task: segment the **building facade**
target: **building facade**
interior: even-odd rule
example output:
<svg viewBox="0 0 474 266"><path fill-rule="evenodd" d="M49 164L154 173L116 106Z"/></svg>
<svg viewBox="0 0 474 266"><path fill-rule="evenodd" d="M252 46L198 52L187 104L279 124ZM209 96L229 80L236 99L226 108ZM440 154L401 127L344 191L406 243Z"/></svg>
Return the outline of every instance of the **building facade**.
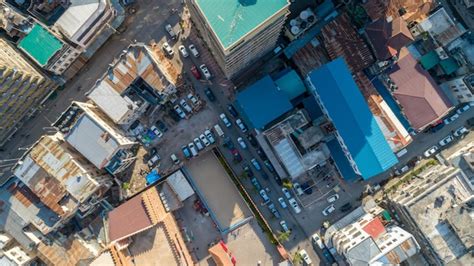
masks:
<svg viewBox="0 0 474 266"><path fill-rule="evenodd" d="M36 112L42 103L57 87L57 84L52 81L43 73L30 64L19 52L19 51L2 39L0 39L0 133L0 146L3 146L11 135L15 133L25 120Z"/></svg>
<svg viewBox="0 0 474 266"><path fill-rule="evenodd" d="M190 11L192 20L197 29L205 41L220 67L228 78L234 77L240 72L254 63L260 58L275 48L278 39L282 31L288 12L289 4L287 0L280 0L268 2L262 1L255 1L255 3L248 5L244 5L236 0L229 0L213 2L198 0L189 0L188 4Z"/></svg>

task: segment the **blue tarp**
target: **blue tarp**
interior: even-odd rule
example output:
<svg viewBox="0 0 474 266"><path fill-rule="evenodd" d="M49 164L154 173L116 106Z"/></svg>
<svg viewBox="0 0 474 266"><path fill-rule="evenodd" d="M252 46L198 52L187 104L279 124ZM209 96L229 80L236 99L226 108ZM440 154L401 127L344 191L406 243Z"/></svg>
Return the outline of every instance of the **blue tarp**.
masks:
<svg viewBox="0 0 474 266"><path fill-rule="evenodd" d="M361 175L364 179L368 179L389 169L398 162L396 157L388 144L367 104L355 82L343 58L341 57L317 69L312 71L308 76L315 90L345 145L349 153L356 165Z"/></svg>
<svg viewBox="0 0 474 266"><path fill-rule="evenodd" d="M146 177L146 184L149 185L154 183L161 179L161 175L159 175L157 170L155 169L153 169Z"/></svg>

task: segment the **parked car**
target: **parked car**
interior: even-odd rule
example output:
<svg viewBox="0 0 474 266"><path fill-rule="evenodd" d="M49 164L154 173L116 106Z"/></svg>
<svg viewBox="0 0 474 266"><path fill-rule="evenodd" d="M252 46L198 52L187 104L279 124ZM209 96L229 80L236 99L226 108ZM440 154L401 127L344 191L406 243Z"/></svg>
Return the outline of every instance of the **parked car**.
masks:
<svg viewBox="0 0 474 266"><path fill-rule="evenodd" d="M268 206L270 210L275 217L275 218L279 219L281 216L280 214L273 203L270 203Z"/></svg>
<svg viewBox="0 0 474 266"><path fill-rule="evenodd" d="M162 46L162 49L166 52L168 56L173 56L174 54L174 52L171 47L167 42L164 42Z"/></svg>
<svg viewBox="0 0 474 266"><path fill-rule="evenodd" d="M244 171L248 177L252 177L254 176L253 172L248 165L244 165L243 168Z"/></svg>
<svg viewBox="0 0 474 266"><path fill-rule="evenodd" d="M458 115L457 113L453 115L448 118L444 119L444 124L448 125L449 124L453 122L454 121L459 118L459 113Z"/></svg>
<svg viewBox="0 0 474 266"><path fill-rule="evenodd" d="M212 76L209 70L205 64L200 65L199 67L205 78L209 80L210 78L211 80Z"/></svg>
<svg viewBox="0 0 474 266"><path fill-rule="evenodd" d="M303 189L302 189L300 184L296 182L294 184L293 182L293 187L296 192L298 196L302 196L304 193Z"/></svg>
<svg viewBox="0 0 474 266"><path fill-rule="evenodd" d="M187 146L182 146L181 148L183 153L185 157L185 158L190 159L192 155L191 152Z"/></svg>
<svg viewBox="0 0 474 266"><path fill-rule="evenodd" d="M190 70L191 70L192 75L198 80L202 79L201 78L201 73L200 73L195 65L193 65Z"/></svg>
<svg viewBox="0 0 474 266"><path fill-rule="evenodd" d="M192 112L192 108L189 106L185 100L186 99L181 99L180 102L181 107L185 109L188 113L191 113Z"/></svg>
<svg viewBox="0 0 474 266"><path fill-rule="evenodd" d="M218 135L218 136L222 138L223 136L224 138L224 133L221 127L219 126L221 125L216 124L215 126L214 124L214 129Z"/></svg>
<svg viewBox="0 0 474 266"><path fill-rule="evenodd" d="M247 146L245 142L242 137L238 137L240 138L237 138L237 141L242 149L247 149Z"/></svg>
<svg viewBox="0 0 474 266"><path fill-rule="evenodd" d="M465 112L470 109L471 106L468 104L465 105L457 110L456 112L457 114L461 114Z"/></svg>
<svg viewBox="0 0 474 266"><path fill-rule="evenodd" d="M240 129L243 133L247 132L247 128L244 124L241 119L237 119L236 122L236 123Z"/></svg>
<svg viewBox="0 0 474 266"><path fill-rule="evenodd" d="M231 152L233 156L234 160L234 161L239 162L243 161L242 160L242 157L237 149L233 148L232 150L231 148Z"/></svg>
<svg viewBox="0 0 474 266"><path fill-rule="evenodd" d="M318 233L316 233L312 235L311 238L313 244L318 246L321 249L325 248L325 246L321 238Z"/></svg>
<svg viewBox="0 0 474 266"><path fill-rule="evenodd" d="M156 126L152 126L150 129L156 137L160 138L164 135L163 134Z"/></svg>
<svg viewBox="0 0 474 266"><path fill-rule="evenodd" d="M207 128L204 132L204 134L208 140L209 140L210 144L214 144L215 142L215 138L211 131L208 129Z"/></svg>
<svg viewBox="0 0 474 266"><path fill-rule="evenodd" d="M187 118L186 117L186 115L182 109L177 105L175 105L174 108L175 111L181 119Z"/></svg>
<svg viewBox="0 0 474 266"><path fill-rule="evenodd" d="M404 166L399 169L398 169L395 171L395 175L399 176L404 174L410 170L410 167L408 165L404 165Z"/></svg>
<svg viewBox="0 0 474 266"><path fill-rule="evenodd" d="M154 155L149 159L147 163L150 168L155 166L158 161L160 160L160 156L157 154Z"/></svg>
<svg viewBox="0 0 474 266"><path fill-rule="evenodd" d="M156 120L156 124L155 122L156 126L160 129L160 131L164 132L168 131L168 129L166 125L163 121L159 120L157 122Z"/></svg>
<svg viewBox="0 0 474 266"><path fill-rule="evenodd" d="M195 46L193 45L195 44L190 44L188 47L191 53L191 55L192 53L194 57L199 57L199 53Z"/></svg>
<svg viewBox="0 0 474 266"><path fill-rule="evenodd" d="M304 249L302 249L298 252L305 263L307 265L313 264L312 263L312 261L307 253Z"/></svg>
<svg viewBox="0 0 474 266"><path fill-rule="evenodd" d="M339 195L337 194L335 194L327 198L327 202L330 203L332 203L339 199Z"/></svg>
<svg viewBox="0 0 474 266"><path fill-rule="evenodd" d="M204 146L198 137L193 140L193 141L195 144L199 152L200 151L204 149Z"/></svg>
<svg viewBox="0 0 474 266"><path fill-rule="evenodd" d="M247 139L252 146L254 147L258 147L258 143L254 137L252 136L254 135L248 134L247 137Z"/></svg>
<svg viewBox="0 0 474 266"><path fill-rule="evenodd" d="M263 189L262 188L259 192L260 195L264 201L265 202L269 201L270 200L265 190Z"/></svg>
<svg viewBox="0 0 474 266"><path fill-rule="evenodd" d="M220 118L224 124L227 128L230 128L232 124L231 123L227 117L224 113L221 113L220 116Z"/></svg>
<svg viewBox="0 0 474 266"><path fill-rule="evenodd" d="M214 102L216 99L214 94L210 88L206 88L205 91L205 93L208 98L211 102Z"/></svg>
<svg viewBox="0 0 474 266"><path fill-rule="evenodd" d="M296 214L299 214L301 212L301 208L299 206L297 202L294 198L290 198L288 201L290 205L293 209Z"/></svg>
<svg viewBox="0 0 474 266"><path fill-rule="evenodd" d="M231 115L235 117L238 117L238 113L237 112L233 106L234 105L228 104L227 107L228 110Z"/></svg>
<svg viewBox="0 0 474 266"><path fill-rule="evenodd" d="M252 161L251 162L253 166L254 166L257 171L261 171L262 169L260 165L256 159L254 158L250 160Z"/></svg>
<svg viewBox="0 0 474 266"><path fill-rule="evenodd" d="M441 122L437 124L432 126L429 128L429 132L434 133L438 131L444 127L445 125L445 123L443 122Z"/></svg>
<svg viewBox="0 0 474 266"><path fill-rule="evenodd" d="M230 137L225 137L227 138L224 138L223 142L223 146L229 149L230 150L234 149L235 148L234 144L231 139Z"/></svg>
<svg viewBox="0 0 474 266"><path fill-rule="evenodd" d="M262 149L258 148L257 147L256 151L259 156L262 160L266 160L268 159L266 155L263 151Z"/></svg>
<svg viewBox="0 0 474 266"><path fill-rule="evenodd" d="M174 164L176 165L180 163L180 161L178 157L173 153L170 157L173 163Z"/></svg>
<svg viewBox="0 0 474 266"><path fill-rule="evenodd" d="M287 205L283 197L279 197L278 200L279 203L281 207L285 209L286 207L287 209Z"/></svg>
<svg viewBox="0 0 474 266"><path fill-rule="evenodd" d="M188 144L188 147L191 152L192 156L195 157L198 155L198 152L193 142L192 142Z"/></svg>
<svg viewBox="0 0 474 266"><path fill-rule="evenodd" d="M447 145L452 142L454 138L453 137L452 135L449 135L447 136L441 140L440 140L438 144L442 147Z"/></svg>
<svg viewBox="0 0 474 266"><path fill-rule="evenodd" d="M435 145L433 146L424 152L424 156L427 158L431 156L438 151L439 148L437 148L439 147Z"/></svg>
<svg viewBox="0 0 474 266"><path fill-rule="evenodd" d="M264 160L263 162L264 164L271 173L274 173L275 171L274 167L272 165L269 160Z"/></svg>
<svg viewBox="0 0 474 266"><path fill-rule="evenodd" d="M340 207L339 209L341 212L345 212L349 211L352 207L351 202L350 204L349 202L345 204Z"/></svg>
<svg viewBox="0 0 474 266"><path fill-rule="evenodd" d="M251 182L254 186L257 191L260 191L262 189L261 185L257 179L256 177L255 177L251 179Z"/></svg>
<svg viewBox="0 0 474 266"><path fill-rule="evenodd" d="M194 106L198 104L199 101L198 100L195 96L194 94L190 93L187 95L187 97L191 102L193 106L194 104Z"/></svg>
<svg viewBox="0 0 474 266"><path fill-rule="evenodd" d="M184 45L180 45L178 48L179 51L184 58L186 58L190 55L189 54L186 49Z"/></svg>
<svg viewBox="0 0 474 266"><path fill-rule="evenodd" d="M287 188L282 188L282 191L285 196L287 199L291 199L292 198L291 194Z"/></svg>
<svg viewBox="0 0 474 266"><path fill-rule="evenodd" d="M335 211L335 208L333 204L332 204L328 206L322 211L322 213L324 216L328 216L330 214Z"/></svg>
<svg viewBox="0 0 474 266"><path fill-rule="evenodd" d="M455 130L453 134L455 137L459 137L463 135L468 133L469 131L468 129L463 126Z"/></svg>
<svg viewBox="0 0 474 266"><path fill-rule="evenodd" d="M323 256L325 260L329 265L333 265L336 262L333 256L328 248L324 248L322 251Z"/></svg>
<svg viewBox="0 0 474 266"><path fill-rule="evenodd" d="M208 146L211 144L209 140L208 140L204 134L201 134L199 137L199 138L204 145L205 146L207 147Z"/></svg>
<svg viewBox="0 0 474 266"><path fill-rule="evenodd" d="M165 29L172 39L176 39L177 36L172 27L170 24L166 24L168 25L165 25Z"/></svg>
<svg viewBox="0 0 474 266"><path fill-rule="evenodd" d="M287 224L286 221L282 220L281 222L280 220L280 224L284 232L290 232L290 229L289 229Z"/></svg>

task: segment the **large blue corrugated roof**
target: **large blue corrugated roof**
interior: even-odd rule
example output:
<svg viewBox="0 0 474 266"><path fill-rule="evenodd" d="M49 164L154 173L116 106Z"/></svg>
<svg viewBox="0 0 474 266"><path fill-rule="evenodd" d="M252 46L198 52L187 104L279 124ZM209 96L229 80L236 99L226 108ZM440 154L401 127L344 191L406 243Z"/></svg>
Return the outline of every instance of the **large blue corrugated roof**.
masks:
<svg viewBox="0 0 474 266"><path fill-rule="evenodd" d="M285 92L278 90L273 80L268 75L251 85L241 92L237 94L235 105L240 111L244 112L244 116L247 123L250 123L252 127L259 129L263 128L268 124L293 108Z"/></svg>
<svg viewBox="0 0 474 266"><path fill-rule="evenodd" d="M358 168L363 178L368 179L387 170L398 162L396 157L386 141L357 85L356 85L346 64L342 58L339 58L318 69L312 71L308 76L337 130Z"/></svg>

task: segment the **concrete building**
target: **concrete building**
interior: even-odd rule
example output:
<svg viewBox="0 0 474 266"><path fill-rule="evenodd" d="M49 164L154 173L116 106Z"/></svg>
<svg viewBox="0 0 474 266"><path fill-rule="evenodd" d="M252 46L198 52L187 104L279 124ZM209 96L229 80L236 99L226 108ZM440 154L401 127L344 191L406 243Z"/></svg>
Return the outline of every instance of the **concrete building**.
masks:
<svg viewBox="0 0 474 266"><path fill-rule="evenodd" d="M136 143L124 135L123 131L104 113L96 105L85 103L73 102L69 108L63 113L53 125L63 133L65 141L67 142L97 168L101 170L104 169L111 174L116 174L126 169L136 159L131 149Z"/></svg>
<svg viewBox="0 0 474 266"><path fill-rule="evenodd" d="M101 197L112 185L110 176L104 171L99 170L76 151L67 143L62 138L62 134L56 133L55 135L49 136L43 136L27 151L13 168L14 175L34 193L44 205L54 212L60 217L62 222L66 221L78 211L84 215L96 204ZM44 226L40 223L34 223L43 234L49 233L54 228Z"/></svg>
<svg viewBox="0 0 474 266"><path fill-rule="evenodd" d="M350 265L398 265L417 253L420 248L414 237L410 233L395 225L389 224L384 210L374 204L372 208L366 206L360 207L348 214L340 220L333 224L325 233L325 244L332 250L343 256Z"/></svg>
<svg viewBox="0 0 474 266"><path fill-rule="evenodd" d="M407 230L413 233L421 245L423 254L431 265L447 265L451 264L472 265L473 261L471 254L474 242L472 238L473 210L474 203L473 198L473 193L463 173L457 168L441 165L436 165L428 168L416 176L417 178L397 189L395 193L389 196L389 202L405 225Z"/></svg>
<svg viewBox="0 0 474 266"><path fill-rule="evenodd" d="M57 75L63 74L70 65L78 58L82 51L63 41L56 36L50 31L39 23L34 23L31 29L28 30L26 35L18 42L18 48L24 52L36 63L41 67Z"/></svg>
<svg viewBox="0 0 474 266"><path fill-rule="evenodd" d="M130 46L120 55L116 61L111 64L108 70L95 85L88 94L88 98L94 102L99 108L111 118L114 123L124 126L128 125L138 118L146 109L150 105L165 104L173 94L177 92L176 88L181 85L182 81L178 71L164 56L161 50L156 46L147 46L143 44L135 44Z"/></svg>
<svg viewBox="0 0 474 266"><path fill-rule="evenodd" d="M440 86L443 90L448 96L451 95L452 101L452 102L457 103L466 103L474 101L474 97L473 93L469 87L467 85L465 81L465 76L462 76L457 78L443 82Z"/></svg>
<svg viewBox="0 0 474 266"><path fill-rule="evenodd" d="M234 77L240 72L254 63L260 58L274 49L283 28L288 13L289 3L287 0L264 1L249 1L227 0L215 1L189 0L190 14L195 26L209 47L215 58L218 64L228 78Z"/></svg>
<svg viewBox="0 0 474 266"><path fill-rule="evenodd" d="M109 2L109 0L71 0L69 6L63 14L59 18L54 25L58 30L62 34L70 41L85 49L92 43L100 32L106 27L110 27L110 23L114 18L116 12Z"/></svg>
<svg viewBox="0 0 474 266"><path fill-rule="evenodd" d="M40 106L58 86L44 74L33 66L21 55L19 51L2 39L0 39L0 133L0 146L3 146L8 140L11 135L15 133L22 124L32 115L37 111Z"/></svg>

